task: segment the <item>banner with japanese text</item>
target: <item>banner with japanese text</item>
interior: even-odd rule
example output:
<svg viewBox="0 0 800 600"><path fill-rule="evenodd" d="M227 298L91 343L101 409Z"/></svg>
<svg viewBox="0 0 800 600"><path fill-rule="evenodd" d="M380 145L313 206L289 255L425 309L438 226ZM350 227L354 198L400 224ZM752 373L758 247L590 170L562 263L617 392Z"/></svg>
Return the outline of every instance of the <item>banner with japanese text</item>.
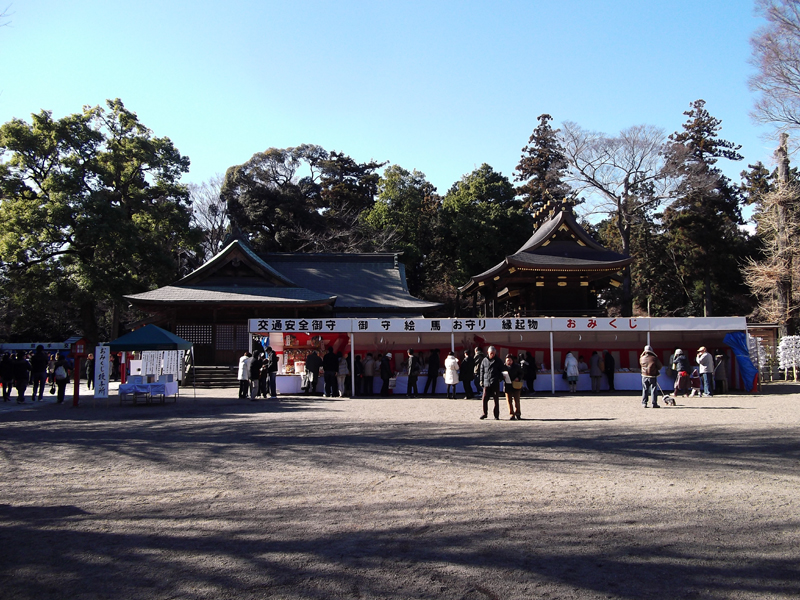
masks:
<svg viewBox="0 0 800 600"><path fill-rule="evenodd" d="M600 331L609 332L618 332L648 331L650 325L649 318L622 317L612 318L578 317L572 317L568 318L552 318L552 331L565 331L588 332Z"/></svg>
<svg viewBox="0 0 800 600"><path fill-rule="evenodd" d="M253 334L282 333L307 333L311 334L332 333L348 333L352 331L352 324L351 319L340 319L282 318L269 318L265 319L249 319L249 332Z"/></svg>
<svg viewBox="0 0 800 600"><path fill-rule="evenodd" d="M392 332L397 333L401 332L412 333L448 333L452 331L452 321L449 319L439 319L409 318L407 319L353 319L353 333L377 333Z"/></svg>
<svg viewBox="0 0 800 600"><path fill-rule="evenodd" d="M108 398L109 394L110 364L110 349L106 346L97 346L95 350L94 390L94 394L95 398Z"/></svg>

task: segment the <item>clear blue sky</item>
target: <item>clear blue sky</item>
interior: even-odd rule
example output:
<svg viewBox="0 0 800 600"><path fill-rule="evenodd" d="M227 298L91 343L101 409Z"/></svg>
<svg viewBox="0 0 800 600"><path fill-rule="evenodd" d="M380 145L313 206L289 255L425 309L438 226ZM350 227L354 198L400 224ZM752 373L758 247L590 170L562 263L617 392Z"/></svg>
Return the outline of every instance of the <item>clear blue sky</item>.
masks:
<svg viewBox="0 0 800 600"><path fill-rule="evenodd" d="M724 168L736 180L748 162L770 161L775 143L749 117L754 97L748 90L750 37L759 24L751 0L649 0L409 1L210 1L11 0L9 26L0 28L0 123L48 108L57 118L118 96L157 136L168 136L193 164L185 181L199 183L265 149L311 143L347 153L360 162L375 159L422 171L442 194L459 178L486 162L510 178L540 113L551 113L556 124L569 119L588 129L614 133L634 124L653 124L671 132L680 128L690 102L702 97L711 114L723 120L722 137L743 145L744 161Z"/></svg>

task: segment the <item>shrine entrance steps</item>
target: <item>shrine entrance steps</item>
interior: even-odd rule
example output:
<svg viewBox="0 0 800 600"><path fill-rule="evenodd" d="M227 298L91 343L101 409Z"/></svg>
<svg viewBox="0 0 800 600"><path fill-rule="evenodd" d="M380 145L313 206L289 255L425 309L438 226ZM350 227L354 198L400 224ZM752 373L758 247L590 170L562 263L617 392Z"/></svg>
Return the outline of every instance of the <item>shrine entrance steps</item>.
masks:
<svg viewBox="0 0 800 600"><path fill-rule="evenodd" d="M195 366L189 373L185 385L191 386L193 384L198 388L231 388L238 389L237 367L233 366Z"/></svg>

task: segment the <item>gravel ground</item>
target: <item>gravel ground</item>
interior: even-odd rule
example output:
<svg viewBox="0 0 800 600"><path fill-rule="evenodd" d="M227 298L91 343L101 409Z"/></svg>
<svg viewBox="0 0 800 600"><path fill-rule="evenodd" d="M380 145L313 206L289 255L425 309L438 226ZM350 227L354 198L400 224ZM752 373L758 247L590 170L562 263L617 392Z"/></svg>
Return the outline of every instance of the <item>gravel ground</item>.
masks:
<svg viewBox="0 0 800 600"><path fill-rule="evenodd" d="M679 406L643 410L636 395L522 398L523 421L510 421L502 404L501 421L479 421L479 402L438 398L357 399L291 398L253 403L236 399L236 390L206 391L165 406L84 405L77 409L50 401L0 409L0 598L53 599L441 598L445 599L616 598L800 598L800 445L799 386L766 386L764 395L731 395L679 401Z"/></svg>

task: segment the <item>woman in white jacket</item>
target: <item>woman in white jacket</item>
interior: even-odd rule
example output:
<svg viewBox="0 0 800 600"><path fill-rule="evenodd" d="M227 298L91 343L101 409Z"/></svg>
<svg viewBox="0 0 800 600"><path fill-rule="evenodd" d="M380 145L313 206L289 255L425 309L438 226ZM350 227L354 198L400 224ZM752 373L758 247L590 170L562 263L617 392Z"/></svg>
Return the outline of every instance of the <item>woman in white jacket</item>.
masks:
<svg viewBox="0 0 800 600"><path fill-rule="evenodd" d="M577 360L570 351L566 356L564 366L568 384L569 386L569 390L572 394L576 392L579 373L579 364Z"/></svg>
<svg viewBox="0 0 800 600"><path fill-rule="evenodd" d="M239 360L238 371L237 377L240 385L239 392L239 398L247 398L249 394L249 389L250 385L249 381L250 375L250 366L252 362L252 356L250 352L245 352Z"/></svg>
<svg viewBox="0 0 800 600"><path fill-rule="evenodd" d="M456 387L459 381L459 366L458 361L453 352L451 350L445 360L444 365L445 369L444 378L447 389L447 397L450 398L455 399Z"/></svg>

